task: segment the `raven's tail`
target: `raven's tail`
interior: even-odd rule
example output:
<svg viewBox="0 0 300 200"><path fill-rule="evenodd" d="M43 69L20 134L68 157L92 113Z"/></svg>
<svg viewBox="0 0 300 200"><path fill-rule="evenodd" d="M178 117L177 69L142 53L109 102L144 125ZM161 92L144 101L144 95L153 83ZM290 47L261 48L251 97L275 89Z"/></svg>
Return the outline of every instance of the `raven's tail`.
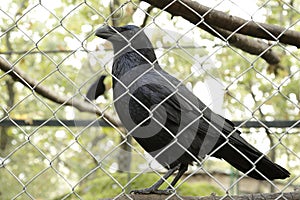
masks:
<svg viewBox="0 0 300 200"><path fill-rule="evenodd" d="M228 144L225 145L213 154L213 156L224 159L225 160L237 169L245 173L249 176L256 179L263 180L267 178L270 180L277 179L284 179L290 176L290 174L287 170L275 163L270 160L259 151L248 143L237 133L234 133L229 139L229 143L237 149L235 149Z"/></svg>

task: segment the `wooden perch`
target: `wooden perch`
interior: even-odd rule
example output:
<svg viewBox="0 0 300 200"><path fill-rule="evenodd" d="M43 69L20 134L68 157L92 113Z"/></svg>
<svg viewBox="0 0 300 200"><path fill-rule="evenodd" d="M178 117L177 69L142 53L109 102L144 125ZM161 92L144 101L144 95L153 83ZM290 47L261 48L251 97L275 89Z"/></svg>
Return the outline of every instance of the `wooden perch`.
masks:
<svg viewBox="0 0 300 200"><path fill-rule="evenodd" d="M180 198L175 195L171 197L167 195L158 195L154 194L146 195L141 195L137 194L133 195L134 194L127 195L123 195L117 198L119 200L126 200L130 199L137 200L164 200L167 198L170 200L177 200L179 199L190 200L234 200L276 200L299 200L300 198L300 192L291 192L287 193L267 193L251 194L239 195L221 196L217 196L213 195L204 197L194 197L188 196L182 197ZM200 187L199 190L201 189ZM104 199L107 200L109 199Z"/></svg>
<svg viewBox="0 0 300 200"><path fill-rule="evenodd" d="M208 7L202 5L195 1L187 0L176 1L170 0L161 1L151 0L142 0L152 5L166 11L175 16L180 16L224 41L228 41L232 45L248 53L261 56L267 62L274 65L280 63L280 58L271 50L269 45L262 41L258 41L246 36L251 36L264 39L281 42L287 44L293 45L299 48L300 46L300 32L289 30L279 26L262 23L257 23L252 21L248 21L238 17L230 15L220 11L214 10Z"/></svg>
<svg viewBox="0 0 300 200"><path fill-rule="evenodd" d="M102 113L98 107L89 103L73 98L75 97L60 96L56 93L53 92L53 91L46 87L41 85L41 83L29 77L26 73L12 65L10 63L0 56L0 69L9 75L16 81L18 81L31 90L44 97L54 102L62 105L75 107L77 109L82 112L85 112L94 113L100 116L103 116L103 120L104 120L108 123L118 127L121 125L117 122L111 117L104 113Z"/></svg>

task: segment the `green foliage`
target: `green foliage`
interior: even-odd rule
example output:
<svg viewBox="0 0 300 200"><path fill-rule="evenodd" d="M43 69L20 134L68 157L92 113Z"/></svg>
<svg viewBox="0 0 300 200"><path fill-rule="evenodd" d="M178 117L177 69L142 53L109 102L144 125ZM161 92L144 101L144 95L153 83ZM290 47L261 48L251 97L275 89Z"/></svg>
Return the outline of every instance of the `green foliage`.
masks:
<svg viewBox="0 0 300 200"><path fill-rule="evenodd" d="M110 1L91 0L87 1L75 0L49 1L27 0L11 0L1 4L0 23L0 49L1 55L39 84L48 88L57 96L64 95L82 100L90 84L100 75L110 73L112 53L110 44L93 36L95 29L105 22L123 25L127 23L141 25L144 17L145 4L138 1L115 0L116 13L112 15L109 5ZM154 28L150 34L162 67L175 76L182 80L193 88L210 77L220 80L226 89L224 100L224 107L231 120L248 120L254 118L268 120L298 120L300 114L299 107L300 95L299 50L280 44L276 45L271 49L281 57L281 63L275 66L269 65L262 59L233 48L228 48L224 43L179 17L172 18L168 13L153 9L148 20L149 29ZM123 192L120 186L99 168L99 161L109 172L115 166L121 153L119 132L111 128L91 128L78 127L70 128L61 123L61 127L21 127L17 125L9 128L0 127L0 136L1 142L0 157L4 164L0 169L0 199L57 199L68 196L68 199L78 199L77 194L83 199L113 197ZM12 91L8 86L7 81L13 81L10 76L0 71L0 117L6 119L22 119L29 123L34 119L98 119L98 116L82 113L69 107L62 106L43 98L32 89L27 88L19 83L14 83ZM275 144L280 144L275 148L277 161L291 170L293 176L300 173L299 158L294 152L300 152L298 129L270 129ZM266 23L279 25L300 31L299 21L299 13L292 8L300 8L300 0L285 2L276 0L267 2L258 0L259 5ZM213 192L221 195L224 191L204 183L185 182L177 188L180 195L208 195ZM133 179L136 174L131 174L130 189L148 187L160 177L150 172ZM111 89L105 98L100 98L96 101L101 109L110 115L115 116L112 106ZM124 187L128 181L127 173L110 173ZM140 155L139 158L133 158L132 169L138 169L145 159ZM210 58L216 67L201 73L206 64L206 58ZM219 168L219 164L209 160L204 168ZM265 130L251 130L252 134L265 135ZM143 155L143 150L133 141L134 147ZM228 166L222 165L222 169L227 170ZM254 143L261 145L255 138ZM129 186L125 189L128 193Z"/></svg>

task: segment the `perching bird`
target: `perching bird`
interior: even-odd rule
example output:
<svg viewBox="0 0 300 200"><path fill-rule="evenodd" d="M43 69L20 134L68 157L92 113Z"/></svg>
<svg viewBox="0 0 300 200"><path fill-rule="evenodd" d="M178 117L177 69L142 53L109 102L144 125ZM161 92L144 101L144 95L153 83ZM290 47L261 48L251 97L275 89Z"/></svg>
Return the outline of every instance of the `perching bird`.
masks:
<svg viewBox="0 0 300 200"><path fill-rule="evenodd" d="M106 75L103 75L101 76L90 86L86 95L86 97L85 101L87 101L87 99L91 101L96 99L101 95L103 95L106 90L106 87L104 83L104 79L106 78Z"/></svg>
<svg viewBox="0 0 300 200"><path fill-rule="evenodd" d="M235 128L232 122L215 113L202 102L188 89L179 80L172 76L162 69L158 63L152 44L141 28L133 25L128 25L121 27L115 27L104 25L96 30L96 36L107 40L112 43L114 51L114 60L112 68L114 104L120 120L127 130L143 148L168 170L164 177L149 188L131 191L144 194L151 193L168 193L172 191L177 182L187 169L189 164L191 164L195 161L201 162L200 160L209 154L220 159L224 159L237 169L243 172L249 176L259 180L270 179L283 179L289 177L290 173L282 167L274 163L240 136L240 131ZM162 183L178 169L178 172L168 188L165 190L158 190Z"/></svg>

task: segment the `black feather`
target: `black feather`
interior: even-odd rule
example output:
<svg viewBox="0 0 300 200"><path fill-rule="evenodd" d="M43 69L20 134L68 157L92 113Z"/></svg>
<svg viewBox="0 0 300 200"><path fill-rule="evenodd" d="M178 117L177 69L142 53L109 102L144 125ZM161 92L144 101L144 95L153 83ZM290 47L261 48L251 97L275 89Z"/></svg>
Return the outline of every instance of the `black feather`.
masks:
<svg viewBox="0 0 300 200"><path fill-rule="evenodd" d="M280 166L272 162L263 154L248 143L240 136L240 132L236 130L232 122L216 114L203 103L178 80L169 74L160 67L158 63L151 43L146 35L139 27L132 26L114 27L105 26L100 28L96 31L96 35L112 42L115 56L112 71L113 77L114 103L117 112L123 124L141 146L156 159L159 163L168 168L173 168L178 165L186 166L192 163L195 159L210 154L218 158L225 160L239 170L256 179L283 179L289 177L289 172Z"/></svg>
<svg viewBox="0 0 300 200"><path fill-rule="evenodd" d="M105 83L104 85L104 80L106 77L106 75L103 75L101 76L90 86L86 95L86 98L88 98L84 100L88 101L87 100L87 99L90 100L91 101L96 99L100 96L103 95L106 90Z"/></svg>

